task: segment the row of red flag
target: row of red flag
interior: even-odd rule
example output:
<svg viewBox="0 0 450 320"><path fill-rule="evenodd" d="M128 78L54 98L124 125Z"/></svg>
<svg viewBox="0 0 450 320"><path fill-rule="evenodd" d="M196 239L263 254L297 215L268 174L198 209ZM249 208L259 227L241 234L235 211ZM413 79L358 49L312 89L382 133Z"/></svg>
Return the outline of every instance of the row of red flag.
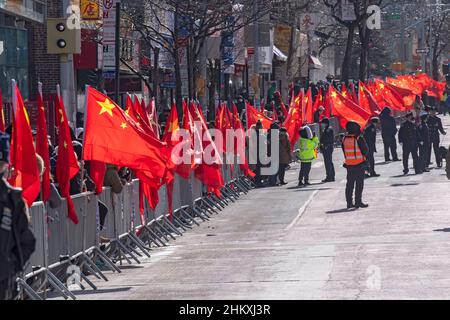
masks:
<svg viewBox="0 0 450 320"><path fill-rule="evenodd" d="M177 108L172 106L164 135L160 137L156 111L153 101L147 106L136 98L127 97L125 111L106 96L89 86L86 92L86 122L84 134L83 160L90 161L90 174L97 187L96 194L101 192L107 163L130 168L140 180L140 208L143 215L145 197L151 207L155 208L158 202L158 189L166 184L170 210L175 172L187 180L193 171L195 177L208 187L208 191L218 194L224 185L221 169L226 148L219 150L210 134L200 106L196 103L183 103L183 114L182 127L189 136L187 140L181 138ZM320 91L313 103L311 89L292 98L288 108L282 104L281 108L284 118L283 126L287 129L293 147L299 137L299 130L302 125L313 122L314 112L321 106L325 108L324 116L337 116L342 127L350 120L358 122L363 128L371 116L377 115L386 105L397 111L409 110L418 95L425 93L430 96L441 97L445 88L445 83L435 81L425 74L413 76L403 76L359 84L358 95L351 84L349 90L343 85L340 92L331 85L326 93ZM36 146L34 146L30 123L20 91L15 84L13 91L13 101L14 111L11 144L11 164L13 172L9 181L13 186L22 188L25 201L30 207L41 192L43 201L48 201L50 194L50 168L45 111L42 94L38 94L38 116ZM58 93L55 101L58 133L58 154L55 177L62 195L68 201L68 215L75 224L79 221L72 203L69 192L70 180L76 176L80 169L73 149L69 126L63 101ZM228 129L238 130L243 136L235 138L245 140L245 133L235 105L231 111L226 105L221 105L217 111L216 128L224 133ZM249 128L259 120L267 130L275 119L267 117L247 103L247 124ZM45 169L41 182L37 166L36 152L43 158ZM212 150L213 162L201 161L204 150ZM240 166L241 170L249 176L253 175L246 160ZM246 159L235 143L232 157L237 155L242 159ZM192 158L190 163L176 161L187 155ZM0 119L0 130L5 130L3 110ZM202 142L200 149L193 148L195 139Z"/></svg>
<svg viewBox="0 0 450 320"><path fill-rule="evenodd" d="M343 83L340 91L330 85L326 93L320 89L313 102L311 87L305 93L301 91L291 99L288 110L282 102L279 108L284 117L283 127L287 129L293 148L299 138L299 131L302 125L314 123L314 114L321 105L325 109L321 117L336 116L344 129L347 122L351 120L358 122L363 128L370 118L378 115L384 107L388 106L394 110L401 111L411 110L417 97L423 94L440 99L443 95L446 83L437 81L425 74L405 75L389 78L384 81L380 79L366 82L359 81L358 91L351 82L348 89ZM278 119L278 112L273 112L272 118L267 116L261 111L247 103L247 125L249 129L260 120L264 129L269 129L271 124Z"/></svg>
<svg viewBox="0 0 450 320"><path fill-rule="evenodd" d="M225 185L222 173L222 160L223 150L218 150L209 131L200 106L196 103L183 103L182 129L189 134L187 139L182 139L176 106L172 106L164 134L160 137L156 111L152 100L148 106L135 97L133 101L129 95L126 100L125 111L109 98L95 89L88 87L86 93L86 107L83 152L83 160L90 161L90 175L96 185L96 194L101 193L107 164L130 168L140 180L140 209L142 218L144 211L144 197L152 209L158 204L158 191L162 185L166 185L170 213L171 209L174 177L175 172L186 180L193 174L211 191L220 196L220 189ZM48 201L50 196L50 164L45 109L41 93L38 97L38 117L35 147L30 124L20 90L15 86L13 99L14 110L11 149L11 164L13 175L9 181L13 186L22 188L24 200L30 207L41 193L43 201ZM68 208L68 215L74 223L78 223L78 218L69 193L71 179L79 173L80 168L73 149L69 126L62 99L58 93L55 101L58 133L58 150L56 172L56 181L63 197L67 198ZM227 117L222 128L243 128L235 106L233 112L221 112ZM43 158L45 169L41 182L38 171L36 153ZM203 153L211 149L212 160L203 161ZM241 167L246 174L253 175L246 161ZM180 161L187 153L191 159L187 162ZM200 149L194 146L195 141L200 141ZM231 156L238 155L235 149ZM239 155L245 157L242 151Z"/></svg>

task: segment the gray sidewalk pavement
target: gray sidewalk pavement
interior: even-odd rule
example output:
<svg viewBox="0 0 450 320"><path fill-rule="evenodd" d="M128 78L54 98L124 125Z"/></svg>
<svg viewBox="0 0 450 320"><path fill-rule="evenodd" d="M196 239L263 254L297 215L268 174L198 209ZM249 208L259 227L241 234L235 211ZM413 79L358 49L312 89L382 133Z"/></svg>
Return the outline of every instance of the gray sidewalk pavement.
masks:
<svg viewBox="0 0 450 320"><path fill-rule="evenodd" d="M325 176L322 157L312 166L312 187L297 189L298 165L287 172L287 186L253 190L207 222L172 241L168 247L151 250L152 256L139 265L124 266L121 274L106 273L110 281L94 280L100 290L77 292L77 299L340 299L450 299L450 185L446 178L444 169L433 169L430 173L402 176L402 162L385 164L380 136L378 139L377 170L381 177L367 179L363 198L371 207L347 212L344 193L345 183L345 170L342 166L342 150L335 149L336 182L325 184L319 183ZM443 118L446 129L450 129L450 118ZM445 137L444 145L448 147L450 140Z"/></svg>

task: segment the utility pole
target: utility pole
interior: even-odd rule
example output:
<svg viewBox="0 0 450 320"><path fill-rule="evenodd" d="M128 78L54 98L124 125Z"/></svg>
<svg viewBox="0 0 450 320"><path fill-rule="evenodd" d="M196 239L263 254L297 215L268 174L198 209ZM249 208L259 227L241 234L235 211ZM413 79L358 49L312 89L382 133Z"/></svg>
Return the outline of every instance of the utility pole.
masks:
<svg viewBox="0 0 450 320"><path fill-rule="evenodd" d="M66 54L60 56L60 78L61 96L63 100L69 119L72 121L74 126L76 125L77 99L74 68L73 59L73 54ZM72 11L71 0L62 0L63 11L63 17L69 19L74 14ZM80 19L79 15L77 18ZM76 26L76 22L74 25Z"/></svg>
<svg viewBox="0 0 450 320"><path fill-rule="evenodd" d="M257 19L258 15L258 0L254 0L253 4L253 8L254 30L254 77L259 79L259 19ZM260 91L259 86L260 88L260 83L258 80L258 90L255 90L254 103L255 107L259 110L260 110Z"/></svg>
<svg viewBox="0 0 450 320"><path fill-rule="evenodd" d="M115 99L117 104L121 106L120 95L120 14L121 9L120 4L120 2L116 2L116 14L115 21L116 19L115 34Z"/></svg>

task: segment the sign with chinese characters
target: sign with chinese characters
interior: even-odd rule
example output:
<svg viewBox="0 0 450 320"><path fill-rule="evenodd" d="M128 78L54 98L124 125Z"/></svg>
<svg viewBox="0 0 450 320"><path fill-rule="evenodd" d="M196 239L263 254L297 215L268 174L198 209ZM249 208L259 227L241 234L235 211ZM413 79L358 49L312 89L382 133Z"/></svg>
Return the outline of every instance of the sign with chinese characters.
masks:
<svg viewBox="0 0 450 320"><path fill-rule="evenodd" d="M80 7L81 19L84 20L96 20L100 19L100 8L98 0L80 0Z"/></svg>
<svg viewBox="0 0 450 320"><path fill-rule="evenodd" d="M318 22L318 16L317 14L309 13L305 13L300 16L300 29L303 33L304 32L314 31L317 26Z"/></svg>
<svg viewBox="0 0 450 320"><path fill-rule="evenodd" d="M102 0L103 4L103 61L103 70L108 71L115 70L115 29L116 3L121 2L116 0Z"/></svg>

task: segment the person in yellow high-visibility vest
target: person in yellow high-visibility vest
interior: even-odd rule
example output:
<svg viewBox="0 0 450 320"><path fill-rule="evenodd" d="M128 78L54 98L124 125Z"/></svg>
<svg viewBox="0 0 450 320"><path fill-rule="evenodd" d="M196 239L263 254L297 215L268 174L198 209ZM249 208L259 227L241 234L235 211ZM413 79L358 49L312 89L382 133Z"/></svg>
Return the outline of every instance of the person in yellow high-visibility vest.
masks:
<svg viewBox="0 0 450 320"><path fill-rule="evenodd" d="M305 126L300 129L299 151L298 154L301 164L299 175L299 181L298 186L302 187L310 185L309 180L309 175L311 168L312 163L317 157L317 149L319 145L319 140L317 136L314 136L309 126Z"/></svg>

